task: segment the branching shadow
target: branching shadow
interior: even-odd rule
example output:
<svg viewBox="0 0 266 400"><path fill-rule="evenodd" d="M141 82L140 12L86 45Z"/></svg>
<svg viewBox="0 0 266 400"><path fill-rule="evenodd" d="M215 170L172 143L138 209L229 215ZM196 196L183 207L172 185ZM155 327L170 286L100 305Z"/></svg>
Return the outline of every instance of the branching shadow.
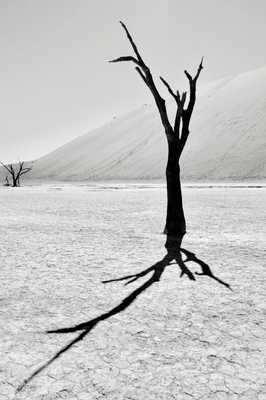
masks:
<svg viewBox="0 0 266 400"><path fill-rule="evenodd" d="M195 272L196 275L204 275L209 277L215 280L229 289L232 290L229 284L214 276L208 264L201 260L193 253L183 248L179 248L181 249L179 250L187 256L187 259L183 262L185 263L191 261L197 264L202 268L202 272Z"/></svg>
<svg viewBox="0 0 266 400"><path fill-rule="evenodd" d="M215 280L229 289L232 290L229 284L226 283L213 275L209 266L201 260L193 253L181 247L182 238L172 237L168 236L165 247L167 248L167 253L165 257L154 265L139 273L126 276L125 277L102 281L102 283L106 283L124 281L128 281L124 284L127 285L145 276L150 273L152 273L151 277L144 283L136 289L129 295L117 306L112 309L108 312L104 313L100 316L89 321L70 327L46 331L49 334L62 334L82 331L78 336L62 348L47 362L39 368L28 378L24 380L17 390L20 391L26 386L26 384L58 358L75 344L84 339L85 336L96 327L98 323L107 319L123 311L132 304L135 299L142 293L155 283L160 281L162 275L166 267L170 265L176 264L181 268L180 277L186 275L190 280L194 281L197 279L185 264L191 261L201 266L202 272L195 272L196 275L205 275ZM184 261L182 258L182 252L187 257Z"/></svg>

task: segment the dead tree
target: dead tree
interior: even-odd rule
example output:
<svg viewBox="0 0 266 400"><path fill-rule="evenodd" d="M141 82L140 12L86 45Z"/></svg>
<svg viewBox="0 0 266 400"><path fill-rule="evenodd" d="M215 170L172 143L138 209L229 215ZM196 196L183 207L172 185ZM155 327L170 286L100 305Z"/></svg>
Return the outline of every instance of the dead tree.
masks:
<svg viewBox="0 0 266 400"><path fill-rule="evenodd" d="M131 61L137 65L136 70L150 90L153 96L160 115L161 121L165 131L168 145L168 158L166 170L167 194L167 214L164 232L167 236L167 240L166 247L172 246L169 244L175 242L176 237L181 244L182 239L186 232L186 224L183 207L180 177L180 158L188 138L189 134L189 125L196 99L196 84L201 71L203 68L203 57L200 63L196 74L194 78L186 71L184 71L189 83L189 98L187 108L185 105L187 93L185 92L180 96L179 91L174 92L166 81L161 77L159 77L175 101L177 108L174 124L172 127L168 117L165 101L161 96L157 89L149 68L143 60L126 26L120 20L120 23L124 29L135 54L135 57L131 56L123 56L109 62L116 62Z"/></svg>
<svg viewBox="0 0 266 400"><path fill-rule="evenodd" d="M32 168L32 166L30 167L23 167L24 163L24 160L22 163L19 159L19 166L17 171L16 172L12 164L8 164L6 165L1 162L2 166L11 174L13 183L12 186L12 187L16 187L20 186L20 177L24 174L28 173Z"/></svg>

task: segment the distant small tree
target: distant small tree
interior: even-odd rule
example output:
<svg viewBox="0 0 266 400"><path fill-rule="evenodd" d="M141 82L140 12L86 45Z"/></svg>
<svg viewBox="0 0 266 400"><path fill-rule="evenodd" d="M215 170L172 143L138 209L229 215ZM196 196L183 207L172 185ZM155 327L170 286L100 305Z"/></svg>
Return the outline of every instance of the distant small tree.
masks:
<svg viewBox="0 0 266 400"><path fill-rule="evenodd" d="M6 178L5 177L6 180L6 184L5 182L4 186L10 186L9 180L7 175Z"/></svg>
<svg viewBox="0 0 266 400"><path fill-rule="evenodd" d="M13 166L13 164L8 164L6 165L1 162L2 166L11 174L13 183L12 186L12 187L16 187L20 186L20 177L24 174L28 173L32 169L32 165L31 167L23 167L24 163L24 160L22 163L19 159L19 164L18 169L16 172Z"/></svg>
<svg viewBox="0 0 266 400"><path fill-rule="evenodd" d="M160 78L167 89L176 102L177 108L174 125L172 126L168 117L165 101L161 96L158 91L149 68L144 62L126 26L120 20L120 23L124 29L128 39L132 47L136 57L130 56L123 56L109 62L116 62L131 61L137 65L136 70L150 90L153 96L160 115L162 124L164 128L168 145L168 159L166 171L167 191L167 214L164 232L167 236L166 247L171 247L171 244L181 243L183 237L186 232L186 223L183 209L182 196L180 177L180 166L179 161L187 140L189 133L189 125L196 99L196 84L201 71L203 68L203 57L200 63L196 74L194 78L186 71L184 72L189 82L190 93L189 98L188 105L185 109L186 96L186 92L180 96L179 91L173 92L169 84L161 77Z"/></svg>

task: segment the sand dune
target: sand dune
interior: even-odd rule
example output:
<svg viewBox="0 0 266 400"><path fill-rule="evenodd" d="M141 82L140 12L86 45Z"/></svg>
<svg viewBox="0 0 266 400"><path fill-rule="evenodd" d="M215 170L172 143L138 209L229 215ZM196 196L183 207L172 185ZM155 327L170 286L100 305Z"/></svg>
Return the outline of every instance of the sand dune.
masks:
<svg viewBox="0 0 266 400"><path fill-rule="evenodd" d="M199 88L197 101L191 124L191 132L181 160L181 168L183 182L200 181L266 181L266 66L259 69L217 81ZM167 144L155 104L149 104L115 119L88 133L83 135L35 161L32 172L23 179L76 181L107 180L144 180L164 179L167 154ZM168 105L170 119L174 118L175 108L175 102L170 98Z"/></svg>

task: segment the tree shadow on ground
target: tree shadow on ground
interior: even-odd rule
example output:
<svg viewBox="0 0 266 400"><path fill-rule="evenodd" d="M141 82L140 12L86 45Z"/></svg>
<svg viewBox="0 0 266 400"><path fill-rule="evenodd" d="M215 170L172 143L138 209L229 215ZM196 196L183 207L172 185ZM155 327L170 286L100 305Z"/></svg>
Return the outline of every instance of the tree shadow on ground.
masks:
<svg viewBox="0 0 266 400"><path fill-rule="evenodd" d="M212 272L208 264L199 259L195 254L181 247L182 238L172 237L167 236L166 246L167 253L164 258L150 267L138 273L119 278L103 281L104 284L112 282L126 281L125 286L145 276L150 273L152 273L151 277L143 284L136 289L129 295L117 306L112 309L108 312L104 313L100 316L83 323L70 327L46 331L49 334L62 334L82 331L78 336L61 349L47 362L33 373L29 378L24 380L17 390L22 390L26 385L30 381L75 344L84 339L84 338L98 323L107 319L123 311L132 304L135 299L142 293L155 283L160 281L162 275L166 267L170 265L177 264L181 269L180 277L185 275L191 280L196 282L195 274L196 276L204 275L215 280L229 289L232 290L230 285L215 276ZM192 261L201 267L201 272L196 272L194 275L185 264ZM182 253L187 257L184 261L182 258Z"/></svg>

